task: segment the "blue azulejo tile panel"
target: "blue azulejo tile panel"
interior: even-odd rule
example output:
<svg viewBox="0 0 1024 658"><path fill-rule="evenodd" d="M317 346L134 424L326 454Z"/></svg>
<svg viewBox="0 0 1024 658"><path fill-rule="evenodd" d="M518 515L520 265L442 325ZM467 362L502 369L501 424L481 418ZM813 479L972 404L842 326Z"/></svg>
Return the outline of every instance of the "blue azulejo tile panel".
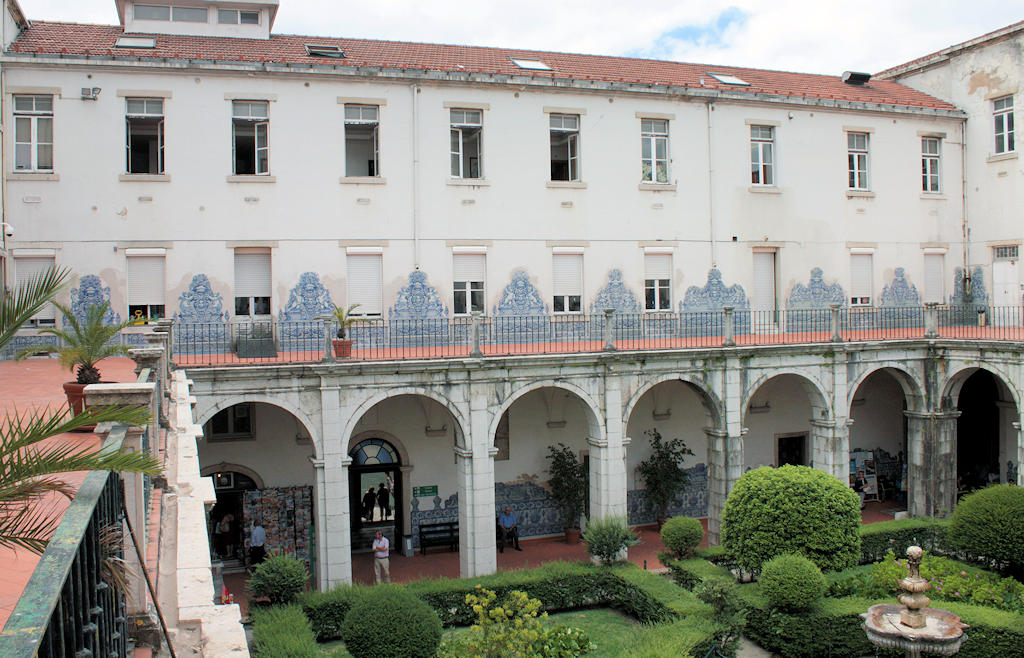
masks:
<svg viewBox="0 0 1024 658"><path fill-rule="evenodd" d="M283 322L295 322L312 321L319 317L329 315L333 312L334 306L329 293L322 283L318 274L314 272L306 272L301 274L298 283L290 290L287 304L279 313L279 319Z"/></svg>
<svg viewBox="0 0 1024 658"><path fill-rule="evenodd" d="M530 482L495 483L495 517L502 512L506 506L510 507L517 518L520 537L526 537L558 534L564 531L559 509L547 490Z"/></svg>
<svg viewBox="0 0 1024 658"><path fill-rule="evenodd" d="M426 509L420 509L421 503L419 498L413 498L411 502L410 522L413 546L418 549L420 544L419 539L419 526L436 523L453 522L459 522L458 505L458 494L456 493L443 500L438 496L434 496L431 502L423 504ZM431 505L430 509L425 507Z"/></svg>
<svg viewBox="0 0 1024 658"><path fill-rule="evenodd" d="M528 272L524 269L518 269L513 272L511 282L507 284L498 303L493 310L493 316L543 316L548 314L548 307L543 301L537 289L531 282Z"/></svg>
<svg viewBox="0 0 1024 658"><path fill-rule="evenodd" d="M735 330L737 334L747 333L749 326L749 302L742 287L738 283L728 287L723 283L721 271L714 267L709 271L706 284L702 287L692 286L687 289L684 299L680 304L680 311L685 314L681 321L681 332L684 336L711 335L720 335L724 326L721 311L726 307L732 307L737 311L735 318Z"/></svg>
<svg viewBox="0 0 1024 658"><path fill-rule="evenodd" d="M635 314L640 312L640 306L637 296L623 282L621 269L611 269L608 274L608 280L604 287L599 290L591 306L591 314L600 315L606 309L612 309L619 314Z"/></svg>
<svg viewBox="0 0 1024 658"><path fill-rule="evenodd" d="M30 347L55 347L58 345L56 336L46 335L15 335L0 353L0 360L12 359L21 351Z"/></svg>
<svg viewBox="0 0 1024 658"><path fill-rule="evenodd" d="M972 325L977 323L979 313L988 311L990 301L985 284L983 267L975 265L970 275L970 285L968 286L964 276L964 269L960 267L955 268L954 275L954 291L950 298L950 306L939 311L939 325Z"/></svg>
<svg viewBox="0 0 1024 658"><path fill-rule="evenodd" d="M230 351L230 338L227 325L229 313L223 309L223 300L221 295L213 291L211 283L205 274L200 273L193 276L188 287L180 296L178 302L178 311L174 314L175 324L173 331L174 349L176 353L193 355L226 353Z"/></svg>
<svg viewBox="0 0 1024 658"><path fill-rule="evenodd" d="M103 281L97 275L90 274L80 277L77 288L72 288L70 294L71 301L70 308L71 313L80 323L85 321L89 309L94 306L110 302L110 288L103 285ZM105 325L120 324L121 320L120 315L109 308L102 318ZM64 318L64 324L69 325L68 319Z"/></svg>
<svg viewBox="0 0 1024 658"><path fill-rule="evenodd" d="M705 463L699 463L691 467L684 469L688 476L688 481L684 490L668 508L668 517L681 516L700 518L708 516L708 484L707 469ZM655 512L651 504L646 500L644 489L637 489L627 491L628 521L630 525L640 525L651 524L657 521Z"/></svg>
<svg viewBox="0 0 1024 658"><path fill-rule="evenodd" d="M421 346L445 344L449 341L448 309L442 301L436 289L428 283L427 273L417 270L409 274L407 284L398 291L396 301L389 311L389 326L391 344L397 346Z"/></svg>
<svg viewBox="0 0 1024 658"><path fill-rule="evenodd" d="M894 277L892 281L885 285L881 293L879 307L880 319L885 328L919 327L923 325L923 309L919 294L915 286L907 281L904 268L898 266L894 271Z"/></svg>
<svg viewBox="0 0 1024 658"><path fill-rule="evenodd" d="M786 302L786 331L791 332L807 332L828 330L830 321L830 308L833 304L846 305L846 295L841 285L837 282L829 284L824 281L822 268L815 267L811 271L810 279L806 285L799 283L794 285Z"/></svg>

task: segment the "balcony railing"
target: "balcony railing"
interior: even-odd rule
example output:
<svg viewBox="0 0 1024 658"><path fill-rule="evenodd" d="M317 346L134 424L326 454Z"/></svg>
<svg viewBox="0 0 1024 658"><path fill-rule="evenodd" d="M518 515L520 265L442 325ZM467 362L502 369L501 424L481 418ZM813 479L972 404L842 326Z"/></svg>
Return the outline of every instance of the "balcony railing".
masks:
<svg viewBox="0 0 1024 658"><path fill-rule="evenodd" d="M0 635L0 656L14 658L84 656L125 657L128 649L126 630L126 596L119 588L103 579L105 569L118 569L117 563L124 558L124 543L122 538L123 482L119 474L108 471L92 471L87 474L75 497L70 504ZM113 428L104 444L103 450L118 451L125 439L126 427Z"/></svg>

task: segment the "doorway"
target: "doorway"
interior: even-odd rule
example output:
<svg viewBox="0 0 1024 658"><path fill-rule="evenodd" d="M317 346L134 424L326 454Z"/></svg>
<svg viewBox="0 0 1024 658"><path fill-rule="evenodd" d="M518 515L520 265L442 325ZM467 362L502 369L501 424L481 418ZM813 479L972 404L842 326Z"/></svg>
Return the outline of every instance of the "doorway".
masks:
<svg viewBox="0 0 1024 658"><path fill-rule="evenodd" d="M253 479L242 473L230 471L222 471L213 474L216 501L210 513L210 529L212 536L211 545L217 557L226 560L238 559L242 554L242 531L246 527L243 510L243 500L244 492L258 489L257 484Z"/></svg>
<svg viewBox="0 0 1024 658"><path fill-rule="evenodd" d="M777 437L777 457L776 462L778 466L791 465L806 465L806 449L807 435L803 433L799 434L781 435Z"/></svg>
<svg viewBox="0 0 1024 658"><path fill-rule="evenodd" d="M403 486L400 460L394 446L382 439L373 438L362 441L354 447L350 454L352 462L349 468L349 488L352 549L354 553L369 552L375 534L379 529L392 542L392 550L398 550L396 543L400 537L404 519L405 511L402 507ZM387 490L382 496L382 488Z"/></svg>

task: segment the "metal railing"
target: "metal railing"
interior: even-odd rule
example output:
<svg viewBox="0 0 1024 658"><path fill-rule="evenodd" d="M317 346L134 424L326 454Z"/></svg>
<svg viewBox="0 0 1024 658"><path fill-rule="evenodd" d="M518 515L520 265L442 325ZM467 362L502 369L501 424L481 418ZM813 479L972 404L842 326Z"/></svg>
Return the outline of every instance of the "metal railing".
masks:
<svg viewBox="0 0 1024 658"><path fill-rule="evenodd" d="M61 521L0 635L0 656L12 658L92 656L125 657L128 649L125 594L116 586L104 580L104 569L118 569L116 562L124 559L123 524L123 481L118 473L107 471L91 471L86 476L76 495L63 515ZM118 426L111 431L102 450L118 451L125 439L126 427Z"/></svg>

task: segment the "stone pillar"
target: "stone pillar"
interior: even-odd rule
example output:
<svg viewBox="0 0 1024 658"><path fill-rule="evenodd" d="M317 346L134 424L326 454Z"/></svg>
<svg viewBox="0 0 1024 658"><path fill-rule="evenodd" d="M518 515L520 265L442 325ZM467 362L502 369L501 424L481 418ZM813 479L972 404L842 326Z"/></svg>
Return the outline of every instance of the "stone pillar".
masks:
<svg viewBox="0 0 1024 658"><path fill-rule="evenodd" d="M465 446L455 446L458 494L460 557L460 577L472 577L493 573L497 570L497 557L495 531L494 457L497 451L489 434L491 415L488 408L486 384L473 384L470 393L469 427L464 436Z"/></svg>
<svg viewBox="0 0 1024 658"><path fill-rule="evenodd" d="M318 590L323 590L328 587L327 570L327 550L325 532L327 524L326 518L325 467L325 460L311 457L309 461L313 464L315 478L314 497L316 552L316 571L314 577Z"/></svg>
<svg viewBox="0 0 1024 658"><path fill-rule="evenodd" d="M733 435L726 431L710 428L704 428L708 443L707 465L708 469L708 532L709 544L716 546L719 542L722 516L726 500L737 480L742 476L744 468L743 437L747 433L747 428L741 428L739 432Z"/></svg>
<svg viewBox="0 0 1024 658"><path fill-rule="evenodd" d="M341 406L338 388L321 380L320 388L322 416L320 457L323 461L323 512L317 516L323 518L324 526L318 529L319 550L323 560L321 581L326 580L326 587L352 582L352 576L349 479L348 465L352 462L348 454L348 441L350 437L343 436L341 419L350 415L353 410Z"/></svg>
<svg viewBox="0 0 1024 658"><path fill-rule="evenodd" d="M950 514L956 502L957 485L956 434L956 420L961 413L957 410L943 410L923 413L908 411L904 412L908 420L908 508L912 516L944 516Z"/></svg>
<svg viewBox="0 0 1024 658"><path fill-rule="evenodd" d="M810 420L812 449L811 454L811 463L813 467L833 475L845 483L849 483L849 428L853 421L845 418L839 418L835 421Z"/></svg>
<svg viewBox="0 0 1024 658"><path fill-rule="evenodd" d="M143 348L129 349L129 356L137 363L134 371L137 376L147 367L151 372L149 381L155 384L155 395L151 398L150 410L151 420L149 425L150 449L155 455L158 448L158 438L159 425L166 425L166 415L162 413L164 398L164 381L162 370L162 364L164 356L164 350L159 347L149 347Z"/></svg>
<svg viewBox="0 0 1024 658"><path fill-rule="evenodd" d="M924 305L924 314L925 338L939 338L938 325L938 309L939 303L935 302L926 302Z"/></svg>
<svg viewBox="0 0 1024 658"><path fill-rule="evenodd" d="M584 512L589 518L605 518L609 516L628 516L627 494L628 486L626 470L623 408L620 377L610 372L605 378L605 398L604 439L588 435L587 442L589 447L590 467L590 509Z"/></svg>
<svg viewBox="0 0 1024 658"><path fill-rule="evenodd" d="M1023 423L1019 421L1014 421L1012 425L1015 431L1014 435L1016 439L1015 444L1016 448L1015 463L1007 465L1007 481L1018 486L1024 486L1024 474L1022 474L1022 466L1024 466L1024 431L1022 431ZM1012 473L1009 466L1013 466ZM1010 477L1013 475L1017 477Z"/></svg>

